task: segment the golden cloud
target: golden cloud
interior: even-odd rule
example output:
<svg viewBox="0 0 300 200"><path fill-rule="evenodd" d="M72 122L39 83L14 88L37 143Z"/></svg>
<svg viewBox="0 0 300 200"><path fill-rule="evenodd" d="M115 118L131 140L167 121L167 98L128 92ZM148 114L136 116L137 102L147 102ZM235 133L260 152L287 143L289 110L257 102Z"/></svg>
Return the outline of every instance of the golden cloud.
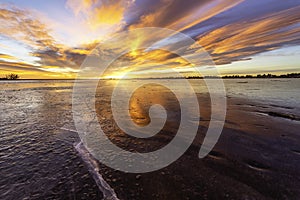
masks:
<svg viewBox="0 0 300 200"><path fill-rule="evenodd" d="M18 9L14 7L5 7L0 9L0 23L1 25L0 34L7 37L25 44L31 48L44 48L45 46L49 48L55 48L55 44L53 37L49 35L49 31L43 23L36 19L27 11Z"/></svg>
<svg viewBox="0 0 300 200"><path fill-rule="evenodd" d="M5 54L0 53L0 60L4 60L15 61L19 59L17 58L16 57L11 55Z"/></svg>
<svg viewBox="0 0 300 200"><path fill-rule="evenodd" d="M151 6L142 5L141 12L134 12L134 8L139 9L133 0L67 0L65 5L74 12L76 19L80 18L91 27L109 35L122 29L151 26L164 27L180 31L190 30L197 35L196 39L211 55L217 64L224 64L247 59L251 56L262 52L276 49L288 45L300 44L300 16L299 11L300 7L296 7L271 14L267 14L260 16L254 16L232 21L226 19L224 24L208 29L202 32L198 32L199 27L207 20L211 19L220 13L234 7L243 1L239 0L153 0ZM0 66L2 70L22 71L26 72L51 74L56 76L60 74L65 77L68 72L72 77L87 55L98 45L99 41L92 42L74 47L59 43L52 35L47 25L29 11L7 6L2 6L0 12L1 36L25 45L28 49L28 54L37 58L35 62L30 64L20 61L16 55L0 54L1 61ZM153 38L160 36L157 32L152 35L139 35L138 39L127 44L121 44L131 46L132 51L122 57L120 63L113 63L118 66L111 71L119 74L134 69L138 75L144 70L146 72L163 72L165 67L170 68L188 69L190 63L171 53L159 50L145 52L138 49ZM111 45L109 50L114 53L119 50ZM219 20L217 16L215 20Z"/></svg>
<svg viewBox="0 0 300 200"><path fill-rule="evenodd" d="M135 28L146 27L163 27L173 29L179 31L189 28L217 14L237 5L239 3L243 0L223 0L219 1L215 0L205 0L201 1L189 0L181 1L183 0L165 0L160 2L154 10L146 15L142 15L137 23L130 25L131 29Z"/></svg>
<svg viewBox="0 0 300 200"><path fill-rule="evenodd" d="M211 31L198 37L198 43L204 47L208 51L209 51L217 64L226 64L234 61L241 60L245 58L262 52L276 49L288 44L299 44L300 32L300 27L296 26L300 21L300 13L299 11L300 7L296 7L273 14L267 15L254 20L244 21L233 23Z"/></svg>
<svg viewBox="0 0 300 200"><path fill-rule="evenodd" d="M126 8L129 6L131 1L113 0L83 0L85 1L77 0L67 0L66 6L72 10L76 16L82 15L82 18L89 24L92 29L105 28L111 28L114 30L120 28L124 23L123 21L125 13Z"/></svg>

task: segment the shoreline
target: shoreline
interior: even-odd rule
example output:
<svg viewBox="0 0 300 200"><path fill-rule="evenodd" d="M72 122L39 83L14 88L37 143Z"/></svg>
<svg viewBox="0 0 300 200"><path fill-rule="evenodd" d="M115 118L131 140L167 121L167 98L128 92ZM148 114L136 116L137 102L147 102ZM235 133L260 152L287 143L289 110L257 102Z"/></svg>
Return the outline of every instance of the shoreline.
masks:
<svg viewBox="0 0 300 200"><path fill-rule="evenodd" d="M198 159L198 152L208 125L210 111L205 108L209 100L202 101L201 113L202 119L200 122L199 132L193 144L183 156L166 168L153 172L142 174L129 174L113 170L99 163L99 171L107 182L113 188L120 199L152 199L156 198L163 199L209 199L213 198L236 199L245 199L249 198L258 199L266 199L270 198L281 199L287 198L292 199L296 199L300 197L300 184L299 173L300 161L298 143L300 136L295 134L300 123L299 122L271 116L267 115L261 115L258 111L266 109L263 104L233 97L228 100L228 111L225 126L223 132L219 141L213 150L203 159ZM126 149L133 149L137 148L137 143L139 149L147 148L149 144L143 143L124 137L119 137L114 134L111 139ZM173 127L166 127L164 132L166 135L162 135L154 139L149 142L151 147L162 146L158 143L169 141L172 134L168 136ZM283 127L289 127L287 131L283 131ZM125 142L127 146L120 144Z"/></svg>
<svg viewBox="0 0 300 200"><path fill-rule="evenodd" d="M299 108L293 107L270 101L261 101L251 100L246 96L237 97L232 94L228 94L228 106L225 127L217 144L207 157L199 159L198 154L210 120L210 101L207 93L201 93L203 88L197 80L192 83L199 86L197 95L199 99L201 116L197 137L186 153L173 163L165 168L157 171L143 174L129 174L111 169L98 162L99 173L115 192L119 199L256 199L300 199L300 180L299 176L300 150L299 145L300 137L298 133L300 122L280 117L271 116L265 113L272 112L299 115ZM0 142L3 145L0 152L3 158L1 169L5 171L0 190L2 197L13 198L79 198L98 199L103 197L92 174L86 164L73 146L79 139L74 127L72 115L72 83L54 83L50 88L47 82L38 85L34 84L26 86L12 84L2 91L0 98L3 118L0 118L2 135ZM164 90L157 90L163 94L158 94L153 90L141 90L142 94L135 96L139 102L146 103L151 99L157 103L161 102L170 115L164 128L160 133L147 140L141 140L128 137L111 122L112 116L110 110L110 97L100 93L111 92L113 82L105 82L104 86L98 88L96 105L98 118L106 134L116 145L130 151L147 152L160 148L170 142L176 133L180 116L176 101ZM133 119L140 123L147 123L147 118L143 110L148 106L141 106L142 110L137 110L132 113ZM132 84L139 84L133 80ZM35 189L28 192L28 188ZM231 82L236 85L236 80Z"/></svg>

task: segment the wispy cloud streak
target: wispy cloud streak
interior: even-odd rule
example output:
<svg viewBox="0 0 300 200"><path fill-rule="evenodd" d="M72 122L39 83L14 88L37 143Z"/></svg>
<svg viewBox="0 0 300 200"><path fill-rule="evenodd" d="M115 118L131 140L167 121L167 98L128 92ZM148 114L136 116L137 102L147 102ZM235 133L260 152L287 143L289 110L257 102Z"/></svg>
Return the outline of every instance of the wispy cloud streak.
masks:
<svg viewBox="0 0 300 200"><path fill-rule="evenodd" d="M300 2L296 0L288 0L284 1L276 0L255 1L251 0L151 0L67 0L65 6L65 15L70 14L70 19L74 18L73 25L77 22L78 26L74 27L62 24L58 27L66 26L62 29L50 29L49 21L36 14L34 5L31 5L32 9L26 9L11 5L1 4L0 13L0 36L25 47L29 57L35 57L34 61L28 62L9 50L15 46L8 47L0 41L0 70L23 71L29 73L31 69L33 73L43 73L47 76L55 75L74 76L85 57L104 39L117 32L142 27L161 27L181 31L191 36L208 51L217 65L222 65L240 61L249 60L254 56L261 53L300 44ZM140 35L138 39L130 44L123 44L132 46L132 52L123 56L115 71L134 68L137 74L146 73L150 71L167 72L162 66L179 68L183 71L189 71L189 64L177 56L167 52L159 51L142 52L137 49L150 39L146 36ZM71 46L65 42L63 38L56 37L57 33L68 38L70 33L83 33L81 29L87 29L96 34L83 35L89 39L89 43L78 42L76 46ZM113 46L110 51L117 51ZM48 13L43 13L46 17ZM96 33L101 33L98 37ZM68 34L64 33L67 29Z"/></svg>

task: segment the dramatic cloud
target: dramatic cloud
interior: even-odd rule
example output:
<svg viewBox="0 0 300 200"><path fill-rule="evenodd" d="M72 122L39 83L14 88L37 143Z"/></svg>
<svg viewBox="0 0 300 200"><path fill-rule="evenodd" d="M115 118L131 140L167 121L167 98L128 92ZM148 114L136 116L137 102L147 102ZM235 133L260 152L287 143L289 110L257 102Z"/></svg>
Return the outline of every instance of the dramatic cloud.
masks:
<svg viewBox="0 0 300 200"><path fill-rule="evenodd" d="M112 0L67 0L66 5L69 8L74 12L76 16L81 15L86 21L89 25L95 29L99 28L108 27L120 27L124 22L125 11L130 5L132 1Z"/></svg>
<svg viewBox="0 0 300 200"><path fill-rule="evenodd" d="M267 51L277 49L286 45L300 45L300 16L299 7L297 7L282 11L277 13L271 14L258 18L241 21L218 28L202 35L198 37L198 41L205 49L209 51L217 64L225 64L244 59L246 57Z"/></svg>
<svg viewBox="0 0 300 200"><path fill-rule="evenodd" d="M7 7L3 6L0 10L0 22L1 26L0 33L1 35L23 43L32 48L37 49L46 48L44 47L51 48L55 48L54 40L48 33L49 31L43 23L31 16L29 12L19 9L15 7Z"/></svg>
<svg viewBox="0 0 300 200"><path fill-rule="evenodd" d="M224 65L241 61L249 60L261 53L292 46L300 45L300 0L266 0L262 1L246 0L68 0L66 1L51 1L47 2L52 9L43 10L28 1L23 1L22 6L1 4L0 13L0 75L9 71L22 73L28 78L30 73L35 74L40 73L50 77L74 77L84 59L98 45L104 40L115 33L125 30L132 30L139 27L161 27L183 32L196 40L211 56L217 65ZM114 63L115 67L106 73L109 78L109 73L119 75L134 68L134 73L139 76L143 73L168 73L168 68L175 68L189 73L191 64L174 54L159 50L143 52L139 48L153 38L160 36L160 32L155 32L151 35L141 35L128 43L122 42L121 46L130 45L131 51ZM118 46L111 45L108 52L113 54L119 51ZM207 60L203 60L204 67Z"/></svg>
<svg viewBox="0 0 300 200"><path fill-rule="evenodd" d="M23 70L30 71L28 70L44 72L45 71L51 71L59 73L74 72L78 69L83 60L90 51L97 45L93 43L74 48L58 43L50 34L51 31L42 22L37 19L28 11L22 10L15 7L7 7L0 9L0 22L1 26L0 33L2 37L6 37L7 39L15 41L25 46L28 50L28 56L32 56L38 58L38 59L35 63L27 64L23 62L18 62L18 58L11 55L0 53L0 60L4 61L8 61L8 63L1 62L0 67L2 70L11 68L13 70ZM52 65L54 69L50 69Z"/></svg>
<svg viewBox="0 0 300 200"><path fill-rule="evenodd" d="M0 60L13 60L11 61L15 60L17 60L19 59L15 57L7 54L0 53Z"/></svg>
<svg viewBox="0 0 300 200"><path fill-rule="evenodd" d="M173 29L179 31L183 30L199 23L219 13L232 7L241 2L241 0L187 0L183 1L179 0L163 0L158 3L153 9L153 11L147 14L141 16L139 21L135 24L131 25L131 28L142 27L163 27Z"/></svg>

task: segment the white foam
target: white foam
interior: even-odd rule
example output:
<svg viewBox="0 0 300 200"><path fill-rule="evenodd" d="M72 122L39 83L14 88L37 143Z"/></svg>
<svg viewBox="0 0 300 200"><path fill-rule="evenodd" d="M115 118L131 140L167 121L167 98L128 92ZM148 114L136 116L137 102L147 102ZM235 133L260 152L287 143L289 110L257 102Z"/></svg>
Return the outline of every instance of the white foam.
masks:
<svg viewBox="0 0 300 200"><path fill-rule="evenodd" d="M97 162L93 157L88 151L85 147L82 142L78 142L80 143L74 144L75 148L78 152L83 161L85 162L88 167L89 172L91 173L98 187L103 194L103 199L106 200L119 200L115 192L110 186L103 178L101 174L99 172L99 166Z"/></svg>
<svg viewBox="0 0 300 200"><path fill-rule="evenodd" d="M59 129L64 130L77 133L77 130L72 129L64 127L62 127Z"/></svg>

